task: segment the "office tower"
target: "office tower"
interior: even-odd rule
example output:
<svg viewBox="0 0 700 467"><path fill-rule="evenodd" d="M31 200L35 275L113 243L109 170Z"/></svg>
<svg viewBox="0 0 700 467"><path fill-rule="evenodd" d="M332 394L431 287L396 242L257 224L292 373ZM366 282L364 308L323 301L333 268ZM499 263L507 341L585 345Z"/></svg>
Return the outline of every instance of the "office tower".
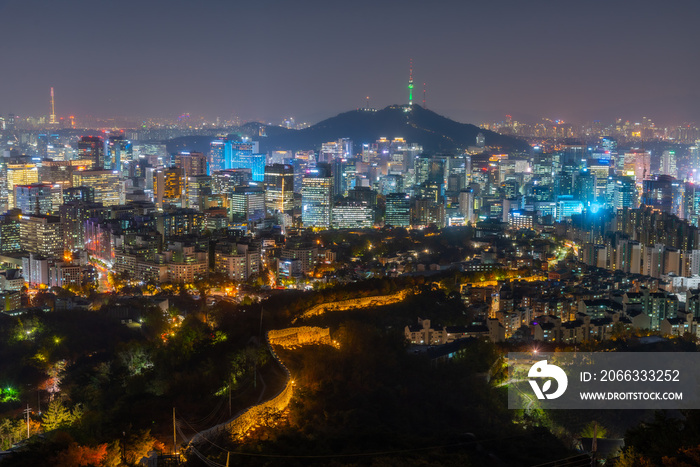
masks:
<svg viewBox="0 0 700 467"><path fill-rule="evenodd" d="M104 142L101 137L93 136L84 136L78 143L78 155L79 159L87 159L93 161L93 166L91 167L95 170L102 170L106 168L105 163L105 153Z"/></svg>
<svg viewBox="0 0 700 467"><path fill-rule="evenodd" d="M166 240L172 237L196 234L200 234L205 226L205 215L197 210L177 208L175 209L167 209L157 214L156 219L156 229Z"/></svg>
<svg viewBox="0 0 700 467"><path fill-rule="evenodd" d="M485 146L485 136L482 134L484 133L479 132L476 137L476 141L475 142L477 147L480 148L484 148Z"/></svg>
<svg viewBox="0 0 700 467"><path fill-rule="evenodd" d="M15 253L21 251L20 238L20 218L21 214L19 210L14 209L0 215L0 254L4 254Z"/></svg>
<svg viewBox="0 0 700 467"><path fill-rule="evenodd" d="M580 200L566 199L561 199L557 202L556 209L557 221L560 222L563 220L570 218L574 214L581 214L583 211L583 204Z"/></svg>
<svg viewBox="0 0 700 467"><path fill-rule="evenodd" d="M335 205L332 210L332 228L337 229L366 228L371 228L374 223L374 210L366 202L356 201L343 201Z"/></svg>
<svg viewBox="0 0 700 467"><path fill-rule="evenodd" d="M696 181L700 180L700 164L700 140L696 140L694 145L689 148L690 154L690 160L689 158L690 165L690 169L696 171L694 177Z"/></svg>
<svg viewBox="0 0 700 467"><path fill-rule="evenodd" d="M249 185L252 180L252 171L249 167L245 169L230 169L218 171L212 173L212 194L223 194L227 195L233 192L233 189L237 186L244 186Z"/></svg>
<svg viewBox="0 0 700 467"><path fill-rule="evenodd" d="M28 185L38 183L38 170L36 164L10 164L8 163L6 167L7 199L9 208L15 208L14 190L14 186L19 185Z"/></svg>
<svg viewBox="0 0 700 467"><path fill-rule="evenodd" d="M446 160L442 158L432 157L426 155L422 155L415 159L415 171L416 175L415 184L420 185L426 182L434 182L443 185L445 180L445 176Z"/></svg>
<svg viewBox="0 0 700 467"><path fill-rule="evenodd" d="M72 186L72 173L77 168L73 165L73 161L54 161L44 160L38 168L39 183L54 185L60 185L61 189L65 189Z"/></svg>
<svg viewBox="0 0 700 467"><path fill-rule="evenodd" d="M621 175L629 176L633 176L638 186L642 186L642 181L651 175L650 164L650 154L648 151L636 150L632 150L624 154L624 173Z"/></svg>
<svg viewBox="0 0 700 467"><path fill-rule="evenodd" d="M180 168L173 167L171 168L159 168L153 171L153 186L154 202L159 209L163 208L164 203L168 204L181 202L184 186L183 174Z"/></svg>
<svg viewBox="0 0 700 467"><path fill-rule="evenodd" d="M608 204L615 209L630 208L636 207L637 197L637 189L633 178L629 177L609 177L609 186L611 185Z"/></svg>
<svg viewBox="0 0 700 467"><path fill-rule="evenodd" d="M606 154L607 153L613 154L617 152L617 140L614 138L609 136L605 136L601 138L601 145Z"/></svg>
<svg viewBox="0 0 700 467"><path fill-rule="evenodd" d="M472 188L468 188L460 191L459 196L459 205L460 213L464 218L466 223L474 223L476 220L474 205L476 198L474 190Z"/></svg>
<svg viewBox="0 0 700 467"><path fill-rule="evenodd" d="M391 193L386 196L386 202L385 225L395 227L409 227L411 223L411 197L405 193Z"/></svg>
<svg viewBox="0 0 700 467"><path fill-rule="evenodd" d="M322 144L318 160L318 162L331 163L336 159L349 158L353 157L353 144L351 140L347 138L342 138L338 140Z"/></svg>
<svg viewBox="0 0 700 467"><path fill-rule="evenodd" d="M501 183L501 189L502 195L505 199L512 200L516 200L520 195L518 182L512 178Z"/></svg>
<svg viewBox="0 0 700 467"><path fill-rule="evenodd" d="M675 151L671 150L665 150L662 154L660 161L660 166L659 173L662 175L667 175L672 177L677 178L678 174L676 162L676 156Z"/></svg>
<svg viewBox="0 0 700 467"><path fill-rule="evenodd" d="M292 159L294 156L292 151L281 151L272 151L269 155L266 161L266 165L270 166L274 164L284 164L286 160Z"/></svg>
<svg viewBox="0 0 700 467"><path fill-rule="evenodd" d="M428 226L432 224L440 228L445 226L445 207L443 203L437 203L431 199L425 198L417 198L414 199L411 211L411 225L419 227Z"/></svg>
<svg viewBox="0 0 700 467"><path fill-rule="evenodd" d="M355 178L357 170L356 167L356 160L352 158L342 158L333 160L331 164L334 183L334 196L346 196L348 190L354 187Z"/></svg>
<svg viewBox="0 0 700 467"><path fill-rule="evenodd" d="M348 201L366 203L370 207L374 209L377 205L377 192L373 190L367 186L356 186L356 187L348 191Z"/></svg>
<svg viewBox="0 0 700 467"><path fill-rule="evenodd" d="M28 252L51 258L62 258L64 251L61 219L57 216L44 216L24 215L20 215L20 242L22 249Z"/></svg>
<svg viewBox="0 0 700 467"><path fill-rule="evenodd" d="M690 223L696 227L700 225L700 184L688 182L683 185L684 190L683 203L684 203L683 214L683 218L690 222Z"/></svg>
<svg viewBox="0 0 700 467"><path fill-rule="evenodd" d="M81 201L91 203L95 203L95 191L93 187L81 186L77 186L75 187L68 188L63 191L63 197L64 203L67 203L75 201Z"/></svg>
<svg viewBox="0 0 700 467"><path fill-rule="evenodd" d="M105 169L121 171L122 169L122 162L127 162L133 160L133 149L131 141L127 140L123 135L111 135L105 142Z"/></svg>
<svg viewBox="0 0 700 467"><path fill-rule="evenodd" d="M600 199L604 198L606 191L607 181L611 171L611 160L598 158L599 159L588 159L586 162L586 167L590 173L594 174L596 180L594 199Z"/></svg>
<svg viewBox="0 0 700 467"><path fill-rule="evenodd" d="M212 177L205 175L195 175L187 178L186 189L186 207L193 209L200 210L200 211L205 209L204 204L205 197L212 194Z"/></svg>
<svg viewBox="0 0 700 467"><path fill-rule="evenodd" d="M379 183L379 190L382 195L387 195L391 193L399 193L404 191L403 176L395 174L390 174L380 178Z"/></svg>
<svg viewBox="0 0 700 467"><path fill-rule="evenodd" d="M584 169L576 175L574 186L575 186L574 195L575 198L581 201L587 206L594 202L596 199L596 175L587 169Z"/></svg>
<svg viewBox="0 0 700 467"><path fill-rule="evenodd" d="M682 199L683 191L681 182L668 175L659 175L643 181L643 189L641 203L654 209L681 217L683 216L682 207Z"/></svg>
<svg viewBox="0 0 700 467"><path fill-rule="evenodd" d="M242 141L226 141L224 145L225 169L234 169L247 168L251 169L252 175L252 181L264 182L265 155L257 153L258 142Z"/></svg>
<svg viewBox="0 0 700 467"><path fill-rule="evenodd" d="M330 167L326 164L319 164L316 169L308 170L302 182L302 222L305 227L322 227L326 228L330 227L331 223L332 194L333 190L333 179L330 173Z"/></svg>
<svg viewBox="0 0 700 467"><path fill-rule="evenodd" d="M193 176L203 175L207 175L207 162L206 157L204 154L196 152L180 152L172 157L173 166L182 169L185 178Z"/></svg>
<svg viewBox="0 0 700 467"><path fill-rule="evenodd" d="M78 199L71 199L59 207L59 215L63 229L63 237L64 247L66 251L73 251L85 248L86 237L85 232L85 224L88 219L101 219L106 216L107 210L100 204L89 201L85 201ZM82 189L87 187L78 187Z"/></svg>
<svg viewBox="0 0 700 467"><path fill-rule="evenodd" d="M233 222L258 222L264 219L265 215L265 193L262 187L256 186L242 186L235 187L233 192L229 196L229 216Z"/></svg>
<svg viewBox="0 0 700 467"><path fill-rule="evenodd" d="M15 207L21 210L23 214L40 215L53 214L53 193L52 186L47 184L33 184L31 185L15 185L14 190ZM56 205L57 208L61 203Z"/></svg>
<svg viewBox="0 0 700 467"><path fill-rule="evenodd" d="M210 149L208 163L208 174L210 175L217 171L223 170L226 168L225 157L225 139L218 139L210 142Z"/></svg>
<svg viewBox="0 0 700 467"><path fill-rule="evenodd" d="M174 167L181 169L183 176L183 192L186 196L189 191L188 183L191 177L207 175L207 160L204 154L196 152L181 152L173 156L172 161Z"/></svg>
<svg viewBox="0 0 700 467"><path fill-rule="evenodd" d="M293 214L294 196L294 167L287 164L274 164L266 167L264 176L265 194L267 209L272 212L280 212L291 215Z"/></svg>
<svg viewBox="0 0 700 467"><path fill-rule="evenodd" d="M306 171L307 162L306 162L295 157L292 159L288 159L285 163L292 166L294 171L294 185L293 189L294 193L301 193L302 181Z"/></svg>
<svg viewBox="0 0 700 467"><path fill-rule="evenodd" d="M114 171L108 170L88 170L82 171L78 170L73 173L73 186L77 187L84 186L94 188L94 199L96 203L101 203L105 206L109 206L123 204L124 200L123 185L119 178L119 174Z"/></svg>

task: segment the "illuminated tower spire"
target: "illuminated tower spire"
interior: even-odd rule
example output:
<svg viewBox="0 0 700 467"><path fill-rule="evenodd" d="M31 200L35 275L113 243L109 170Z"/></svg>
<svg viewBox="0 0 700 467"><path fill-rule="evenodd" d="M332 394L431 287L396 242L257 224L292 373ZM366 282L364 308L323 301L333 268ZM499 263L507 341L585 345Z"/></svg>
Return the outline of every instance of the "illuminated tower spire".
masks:
<svg viewBox="0 0 700 467"><path fill-rule="evenodd" d="M52 125L58 124L57 123L55 112L54 90L54 88L53 87L50 88L51 108L51 112L49 120L49 124Z"/></svg>
<svg viewBox="0 0 700 467"><path fill-rule="evenodd" d="M408 89L409 87L409 105L410 107L413 103L413 90L414 86L413 82L412 65L412 59L410 59L409 80Z"/></svg>

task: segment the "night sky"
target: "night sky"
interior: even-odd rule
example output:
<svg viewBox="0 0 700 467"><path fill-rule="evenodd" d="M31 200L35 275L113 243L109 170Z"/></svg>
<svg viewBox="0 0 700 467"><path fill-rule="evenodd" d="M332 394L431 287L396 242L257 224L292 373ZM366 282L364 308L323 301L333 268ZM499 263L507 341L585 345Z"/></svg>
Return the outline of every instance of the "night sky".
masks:
<svg viewBox="0 0 700 467"><path fill-rule="evenodd" d="M300 0L296 1L170 0L0 0L0 114L47 115L50 85L55 87L58 115L175 117L188 111L193 117L279 120L287 115L310 123L364 105L366 95L374 108L407 101L408 60L413 57L417 102L422 100L422 82L427 82L429 108L462 121L478 123L509 113L520 119L561 118L572 121L649 116L659 121L700 118L696 87L700 73L700 2L695 0L661 1L490 1L442 0L428 1Z"/></svg>

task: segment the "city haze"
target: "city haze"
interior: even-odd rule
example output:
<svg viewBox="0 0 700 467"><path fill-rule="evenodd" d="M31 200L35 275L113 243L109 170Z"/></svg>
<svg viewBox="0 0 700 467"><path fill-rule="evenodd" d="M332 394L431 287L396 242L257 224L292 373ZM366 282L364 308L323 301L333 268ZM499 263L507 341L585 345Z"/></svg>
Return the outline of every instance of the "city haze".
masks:
<svg viewBox="0 0 700 467"><path fill-rule="evenodd" d="M408 60L414 59L415 101L422 104L424 81L427 86L427 107L461 121L476 123L500 119L507 113L521 120L538 120L543 117L573 121L652 118L662 124L700 120L695 82L700 70L695 50L700 38L696 24L700 3L689 1L676 1L661 8L657 2L480 2L445 1L433 4L414 1L300 2L148 1L86 1L0 0L1 29L0 60L4 67L0 96L0 114L49 115L49 87L56 88L56 111L59 116L132 117L175 117L188 112L195 118L275 121L290 116L312 123L347 110L368 105L378 108L407 101Z"/></svg>

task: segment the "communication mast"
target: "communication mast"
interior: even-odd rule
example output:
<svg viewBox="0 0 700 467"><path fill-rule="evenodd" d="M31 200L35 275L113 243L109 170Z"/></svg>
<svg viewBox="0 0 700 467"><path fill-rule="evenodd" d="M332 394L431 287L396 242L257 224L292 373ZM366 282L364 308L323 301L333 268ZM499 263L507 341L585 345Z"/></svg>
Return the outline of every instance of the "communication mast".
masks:
<svg viewBox="0 0 700 467"><path fill-rule="evenodd" d="M413 81L412 60L413 59L410 59L409 78L408 89L409 87L409 106L412 106L413 102L413 90L414 86Z"/></svg>

